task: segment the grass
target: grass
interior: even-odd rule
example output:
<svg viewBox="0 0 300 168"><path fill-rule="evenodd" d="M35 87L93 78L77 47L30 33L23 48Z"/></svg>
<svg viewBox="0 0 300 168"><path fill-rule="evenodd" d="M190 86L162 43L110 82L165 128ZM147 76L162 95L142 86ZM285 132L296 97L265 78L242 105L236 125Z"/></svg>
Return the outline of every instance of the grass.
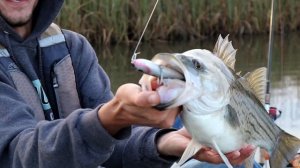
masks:
<svg viewBox="0 0 300 168"><path fill-rule="evenodd" d="M160 0L148 27L143 40L148 41L177 41L182 40L205 39L206 37L222 33L225 34L229 33L233 35L256 34L268 33L269 29L270 10L271 0L208 0ZM154 0L66 0L63 9L56 22L60 24L62 27L76 31L84 35L90 40L95 43L109 44L118 43L125 43L129 44L133 41L137 41L143 30L147 20L156 1ZM300 30L300 0L275 0L275 16L274 23L275 32L281 33Z"/></svg>

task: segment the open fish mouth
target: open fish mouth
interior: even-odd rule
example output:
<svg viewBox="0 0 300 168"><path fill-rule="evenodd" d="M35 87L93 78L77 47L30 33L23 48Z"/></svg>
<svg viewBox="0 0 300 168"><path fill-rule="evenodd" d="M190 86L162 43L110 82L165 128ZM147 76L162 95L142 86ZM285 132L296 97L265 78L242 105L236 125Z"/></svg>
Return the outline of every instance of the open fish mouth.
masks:
<svg viewBox="0 0 300 168"><path fill-rule="evenodd" d="M151 61L142 59L138 59L132 64L140 71L145 73L139 82L143 87L149 90L156 90L160 96L160 104L155 107L161 110L178 106L183 105L186 101L182 100L187 100L185 96L190 87L188 83L186 83L190 80L190 76L186 67L182 61L183 56L179 54L161 53L156 55L155 55ZM149 82L153 76L157 78L159 86L157 88L153 88ZM182 99L179 101L177 100Z"/></svg>

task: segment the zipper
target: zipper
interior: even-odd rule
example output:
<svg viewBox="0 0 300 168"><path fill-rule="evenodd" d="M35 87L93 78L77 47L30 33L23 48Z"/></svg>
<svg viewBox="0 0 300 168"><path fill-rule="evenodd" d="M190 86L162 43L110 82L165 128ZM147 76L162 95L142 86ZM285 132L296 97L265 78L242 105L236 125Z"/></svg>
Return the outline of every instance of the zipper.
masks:
<svg viewBox="0 0 300 168"><path fill-rule="evenodd" d="M52 79L52 84L53 88L58 88L59 86L57 79L57 77L54 71L52 69L51 73Z"/></svg>
<svg viewBox="0 0 300 168"><path fill-rule="evenodd" d="M52 85L54 92L55 99L56 103L56 107L58 112L57 114L59 119L62 115L61 114L62 109L60 101L59 90L59 84L57 79L57 75L54 70L54 68L56 64L55 62L54 65L51 70L50 74L51 74L52 81Z"/></svg>

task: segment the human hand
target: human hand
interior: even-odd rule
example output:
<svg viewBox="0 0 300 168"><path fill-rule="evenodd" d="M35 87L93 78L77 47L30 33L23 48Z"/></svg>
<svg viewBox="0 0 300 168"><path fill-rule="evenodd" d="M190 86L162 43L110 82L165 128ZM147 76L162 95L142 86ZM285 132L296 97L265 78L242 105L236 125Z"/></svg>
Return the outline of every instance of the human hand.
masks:
<svg viewBox="0 0 300 168"><path fill-rule="evenodd" d="M183 153L188 144L191 140L191 138L186 129L183 128L177 131L170 132L160 137L159 138L157 142L157 147L160 154L170 156L176 156L180 157ZM244 160L250 156L255 149L255 147L251 145L249 145L239 150L235 151L225 154L228 159L232 165L241 165L244 161ZM223 161L219 154L211 148L203 147L194 155L194 158L198 160L207 162L215 164L223 163Z"/></svg>
<svg viewBox="0 0 300 168"><path fill-rule="evenodd" d="M292 161L292 164L293 168L299 168L300 166L300 154L297 154Z"/></svg>
<svg viewBox="0 0 300 168"><path fill-rule="evenodd" d="M248 145L238 150L228 153L225 154L225 155L231 164L235 166L236 165L242 165L247 158L253 153L256 147L252 145ZM195 159L202 161L205 161L211 163L218 164L223 163L223 161L219 154L215 151L213 149L205 147L205 148L200 149L195 155Z"/></svg>
<svg viewBox="0 0 300 168"><path fill-rule="evenodd" d="M160 103L160 99L158 93L155 91L150 91L142 90L140 86L135 84L124 84L118 88L115 96L112 100L105 104L101 107L98 113L99 118L104 128L112 135L116 134L120 129L127 127L131 125L140 125L156 127L163 128L168 128L172 126L179 111L179 108L171 109L163 111L160 111L152 107Z"/></svg>

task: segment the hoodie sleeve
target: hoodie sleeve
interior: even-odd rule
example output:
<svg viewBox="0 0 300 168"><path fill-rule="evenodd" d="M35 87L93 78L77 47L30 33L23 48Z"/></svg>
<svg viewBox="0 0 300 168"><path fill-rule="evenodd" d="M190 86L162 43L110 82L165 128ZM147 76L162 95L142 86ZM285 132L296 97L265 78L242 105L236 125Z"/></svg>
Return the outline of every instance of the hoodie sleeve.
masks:
<svg viewBox="0 0 300 168"><path fill-rule="evenodd" d="M154 128L149 127L137 126L133 126L132 131L130 138L126 141L118 141L114 151L112 155L109 159L103 166L108 167L121 168L119 167L127 168L131 168L135 167L140 168L161 168L170 167L179 157L162 157L158 152L156 148L156 138L161 135L167 132L174 131L173 129L164 129L162 130ZM122 158L122 160L119 159Z"/></svg>
<svg viewBox="0 0 300 168"><path fill-rule="evenodd" d="M97 111L99 107L94 109L83 109L75 111L66 118L52 121L43 121L37 122L34 116L34 112L32 110L19 95L14 88L2 82L0 82L0 155L0 167L8 167L17 168L22 167L26 168L39 167L43 168L76 167L94 167L106 161L110 156L115 146L115 139L108 134L103 128L97 117Z"/></svg>

